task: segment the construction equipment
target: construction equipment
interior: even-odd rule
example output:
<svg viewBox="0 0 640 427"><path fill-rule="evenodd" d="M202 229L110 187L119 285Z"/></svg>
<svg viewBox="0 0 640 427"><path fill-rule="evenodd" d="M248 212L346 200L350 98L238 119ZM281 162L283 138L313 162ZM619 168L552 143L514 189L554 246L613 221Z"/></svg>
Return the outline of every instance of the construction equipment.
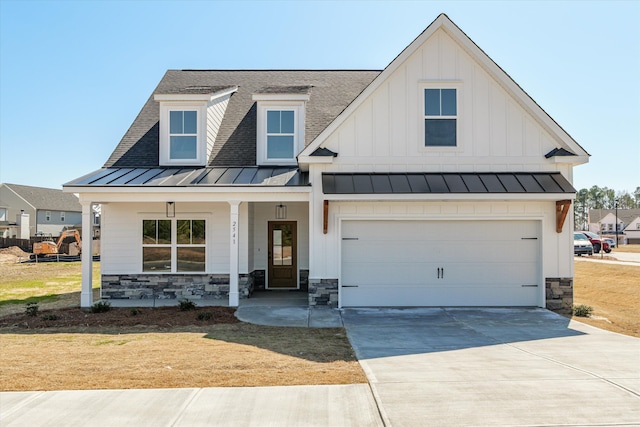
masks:
<svg viewBox="0 0 640 427"><path fill-rule="evenodd" d="M61 254L63 244L66 238L73 238L75 241L70 242L67 251L69 255L80 255L82 247L80 235L78 231L74 229L70 229L62 232L57 241L55 243L52 238L41 242L34 243L33 248L33 257L38 256L47 256Z"/></svg>

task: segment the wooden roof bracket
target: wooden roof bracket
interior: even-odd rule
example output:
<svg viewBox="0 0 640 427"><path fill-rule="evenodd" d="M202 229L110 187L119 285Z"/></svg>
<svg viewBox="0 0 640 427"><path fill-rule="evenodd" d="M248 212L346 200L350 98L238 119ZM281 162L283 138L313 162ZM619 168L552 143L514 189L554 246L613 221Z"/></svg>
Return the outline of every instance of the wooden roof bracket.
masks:
<svg viewBox="0 0 640 427"><path fill-rule="evenodd" d="M556 232L561 234L563 227L564 223L571 205L571 200L561 200L556 202Z"/></svg>
<svg viewBox="0 0 640 427"><path fill-rule="evenodd" d="M328 230L328 222L329 206L329 202L328 200L324 200L323 207L323 234L327 234Z"/></svg>

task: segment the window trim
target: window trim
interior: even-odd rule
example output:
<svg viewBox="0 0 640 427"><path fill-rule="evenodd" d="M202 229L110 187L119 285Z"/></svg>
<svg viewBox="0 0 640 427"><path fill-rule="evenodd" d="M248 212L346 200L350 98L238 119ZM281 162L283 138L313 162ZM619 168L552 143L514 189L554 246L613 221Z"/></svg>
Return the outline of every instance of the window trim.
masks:
<svg viewBox="0 0 640 427"><path fill-rule="evenodd" d="M158 215L143 215L139 216L138 223L139 229L138 238L142 239L144 231L144 221L148 220L155 221L168 220L171 224L171 243L153 244L146 244L142 241L140 244L140 270L142 274L205 274L209 271L210 265L209 258L211 233L209 228L211 223L210 219L200 214L185 214L172 218L168 218ZM192 244L178 243L177 234L177 221L183 221L188 219L189 221L199 220L204 221L205 239L205 243L199 244ZM178 270L178 247L199 247L204 248L204 260L205 266L203 271L182 271ZM171 266L169 270L164 270L156 271L144 269L144 247L163 247L170 248Z"/></svg>
<svg viewBox="0 0 640 427"><path fill-rule="evenodd" d="M464 147L463 128L463 119L462 115L463 107L463 86L462 81L454 80L436 80L432 81L420 81L418 85L419 92L418 101L418 135L419 151L424 152L462 152ZM456 122L456 146L430 146L426 145L425 136L425 123L428 118L437 118L435 117L447 119L455 118ZM456 116L427 116L425 109L425 103L426 89L456 89Z"/></svg>
<svg viewBox="0 0 640 427"><path fill-rule="evenodd" d="M207 148L206 132L207 124L206 125L207 115L206 102L176 102L161 102L160 107L160 116L159 137L160 141L159 154L159 165L164 166L204 166L206 162ZM170 137L175 134L170 134L170 116L172 111L195 111L197 115L196 122L197 127L196 134L196 157L193 159L172 159L170 156L171 152ZM184 134L188 136L194 134Z"/></svg>
<svg viewBox="0 0 640 427"><path fill-rule="evenodd" d="M257 144L256 151L258 165L297 165L297 155L301 152L304 147L304 143L305 105L306 101L258 101L257 112L257 133L256 140ZM268 139L267 124L267 115L269 111L294 111L294 117L293 152L293 157L289 158L279 158L271 159L267 157L267 143Z"/></svg>
<svg viewBox="0 0 640 427"><path fill-rule="evenodd" d="M61 222L65 222L66 216L66 212L62 211L60 213L60 220Z"/></svg>
<svg viewBox="0 0 640 427"><path fill-rule="evenodd" d="M45 211L45 220L46 222L50 222L51 221L51 217L52 215L51 211Z"/></svg>

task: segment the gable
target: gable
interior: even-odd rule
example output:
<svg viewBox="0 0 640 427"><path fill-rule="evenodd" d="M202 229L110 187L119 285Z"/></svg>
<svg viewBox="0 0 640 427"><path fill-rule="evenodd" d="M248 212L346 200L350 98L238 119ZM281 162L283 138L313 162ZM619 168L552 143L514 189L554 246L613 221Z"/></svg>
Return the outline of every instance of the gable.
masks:
<svg viewBox="0 0 640 427"><path fill-rule="evenodd" d="M440 170L472 171L551 170L564 172L569 176L570 165L583 163L588 160L588 154L458 28L446 16L442 15L388 66L376 79L302 154L303 161L314 162L306 156L320 147L339 153L335 163L341 170L354 169L405 171L418 170L427 166ZM458 144L454 149L424 150L424 107L423 90L428 87L454 87L458 94ZM568 156L556 155L565 152L576 154Z"/></svg>

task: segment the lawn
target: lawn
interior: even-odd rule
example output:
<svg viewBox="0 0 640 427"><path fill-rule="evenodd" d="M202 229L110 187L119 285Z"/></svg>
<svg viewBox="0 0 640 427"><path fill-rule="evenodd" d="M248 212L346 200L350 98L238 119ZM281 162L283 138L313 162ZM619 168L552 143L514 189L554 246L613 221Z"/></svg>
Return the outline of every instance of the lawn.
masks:
<svg viewBox="0 0 640 427"><path fill-rule="evenodd" d="M83 389L102 389L294 385L366 383L366 378L346 337L344 329L320 329L265 327L238 322L231 308L220 307L210 308L198 307L195 311L181 312L177 306L159 309L143 308L134 313L129 309L113 309L106 313L85 313L78 308L80 296L80 264L48 263L35 265L0 264L0 356L1 360L0 391ZM39 311L36 317L24 316L26 302L38 300ZM207 320L198 320L199 313L213 313ZM94 277L99 278L99 266L95 265Z"/></svg>
<svg viewBox="0 0 640 427"><path fill-rule="evenodd" d="M575 261L574 288L574 303L587 305L593 307L593 313L591 318L574 317L574 319L604 329L640 338L640 276L640 266L631 266L583 261Z"/></svg>
<svg viewBox="0 0 640 427"><path fill-rule="evenodd" d="M633 244L631 245L621 245L618 247L613 250L615 251L623 252L640 253L640 244Z"/></svg>

